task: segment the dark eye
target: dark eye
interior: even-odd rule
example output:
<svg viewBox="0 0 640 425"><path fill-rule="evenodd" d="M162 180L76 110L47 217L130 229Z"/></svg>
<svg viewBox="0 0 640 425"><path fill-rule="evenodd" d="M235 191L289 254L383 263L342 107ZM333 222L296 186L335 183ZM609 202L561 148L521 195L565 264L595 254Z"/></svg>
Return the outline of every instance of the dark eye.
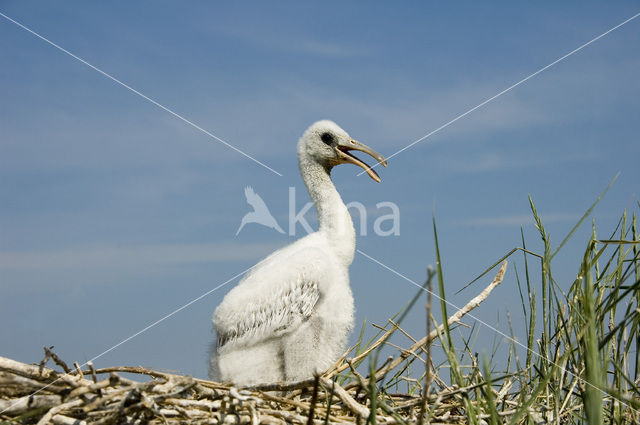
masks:
<svg viewBox="0 0 640 425"><path fill-rule="evenodd" d="M325 144L330 145L334 143L334 136L330 133L326 132L321 135L321 139Z"/></svg>

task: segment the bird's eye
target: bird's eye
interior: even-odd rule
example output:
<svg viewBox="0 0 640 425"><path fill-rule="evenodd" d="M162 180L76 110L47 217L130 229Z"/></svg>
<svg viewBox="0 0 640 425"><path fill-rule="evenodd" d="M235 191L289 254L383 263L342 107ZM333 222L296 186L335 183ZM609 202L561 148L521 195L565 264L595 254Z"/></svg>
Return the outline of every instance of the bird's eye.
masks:
<svg viewBox="0 0 640 425"><path fill-rule="evenodd" d="M330 145L334 143L334 138L332 134L327 132L326 132L321 135L321 139L325 144Z"/></svg>

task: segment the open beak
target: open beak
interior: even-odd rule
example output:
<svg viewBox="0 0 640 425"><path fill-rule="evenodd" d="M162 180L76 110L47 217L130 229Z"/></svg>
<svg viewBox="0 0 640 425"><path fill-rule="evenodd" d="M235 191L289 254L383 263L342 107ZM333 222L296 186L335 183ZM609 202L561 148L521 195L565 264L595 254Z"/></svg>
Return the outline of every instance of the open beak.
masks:
<svg viewBox="0 0 640 425"><path fill-rule="evenodd" d="M383 156L366 145L357 141L351 139L345 144L338 144L335 148L339 158L343 161L354 164L364 169L371 178L380 183L381 179L377 173L367 164L350 153L349 151L356 150L366 153L374 158L379 163L386 167L387 165L387 161Z"/></svg>

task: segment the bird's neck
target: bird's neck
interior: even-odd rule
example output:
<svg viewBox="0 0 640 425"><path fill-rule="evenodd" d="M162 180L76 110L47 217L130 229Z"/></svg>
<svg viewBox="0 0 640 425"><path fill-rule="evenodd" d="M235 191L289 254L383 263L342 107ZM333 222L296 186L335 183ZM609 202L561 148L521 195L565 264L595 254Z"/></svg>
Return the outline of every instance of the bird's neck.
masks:
<svg viewBox="0 0 640 425"><path fill-rule="evenodd" d="M305 184L318 213L319 227L319 232L325 236L340 259L344 260L347 266L353 261L355 250L355 231L351 217L346 207L334 185L330 177L330 170L314 161L301 159L299 166Z"/></svg>

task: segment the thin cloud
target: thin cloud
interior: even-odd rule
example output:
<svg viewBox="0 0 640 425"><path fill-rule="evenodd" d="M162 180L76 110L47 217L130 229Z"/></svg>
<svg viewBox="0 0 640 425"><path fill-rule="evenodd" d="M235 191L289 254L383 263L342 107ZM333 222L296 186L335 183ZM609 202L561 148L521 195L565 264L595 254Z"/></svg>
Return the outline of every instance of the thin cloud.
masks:
<svg viewBox="0 0 640 425"><path fill-rule="evenodd" d="M187 264L213 262L227 262L251 260L260 258L280 247L282 243L212 243L208 244L164 244L133 246L108 246L45 251L30 251L26 252L14 251L0 252L0 270L32 269L78 269L145 268L153 266L173 266Z"/></svg>
<svg viewBox="0 0 640 425"><path fill-rule="evenodd" d="M522 214L518 215L512 215L489 217L479 217L463 220L459 224L470 226L494 226L498 227L503 226L519 226L534 225L534 220L531 214ZM580 214L564 213L553 213L541 216L541 219L544 224L547 224L559 222L576 221L580 218Z"/></svg>
<svg viewBox="0 0 640 425"><path fill-rule="evenodd" d="M470 153L457 153L442 154L437 156L433 161L438 170L438 175L451 174L449 175L466 174L474 174L513 169L520 170L529 167L542 166L547 165L552 161L554 164L584 162L598 160L599 157L594 152L573 152L565 154L555 154L551 160L545 152L529 152L516 154L512 153L507 154L500 152Z"/></svg>
<svg viewBox="0 0 640 425"><path fill-rule="evenodd" d="M367 51L366 49L353 47L338 43L305 38L302 35L286 37L278 36L278 34L266 32L247 31L236 27L222 28L218 27L213 30L219 34L239 40L243 42L264 48L278 50L286 52L306 54L308 55L341 58L360 56L364 55Z"/></svg>

